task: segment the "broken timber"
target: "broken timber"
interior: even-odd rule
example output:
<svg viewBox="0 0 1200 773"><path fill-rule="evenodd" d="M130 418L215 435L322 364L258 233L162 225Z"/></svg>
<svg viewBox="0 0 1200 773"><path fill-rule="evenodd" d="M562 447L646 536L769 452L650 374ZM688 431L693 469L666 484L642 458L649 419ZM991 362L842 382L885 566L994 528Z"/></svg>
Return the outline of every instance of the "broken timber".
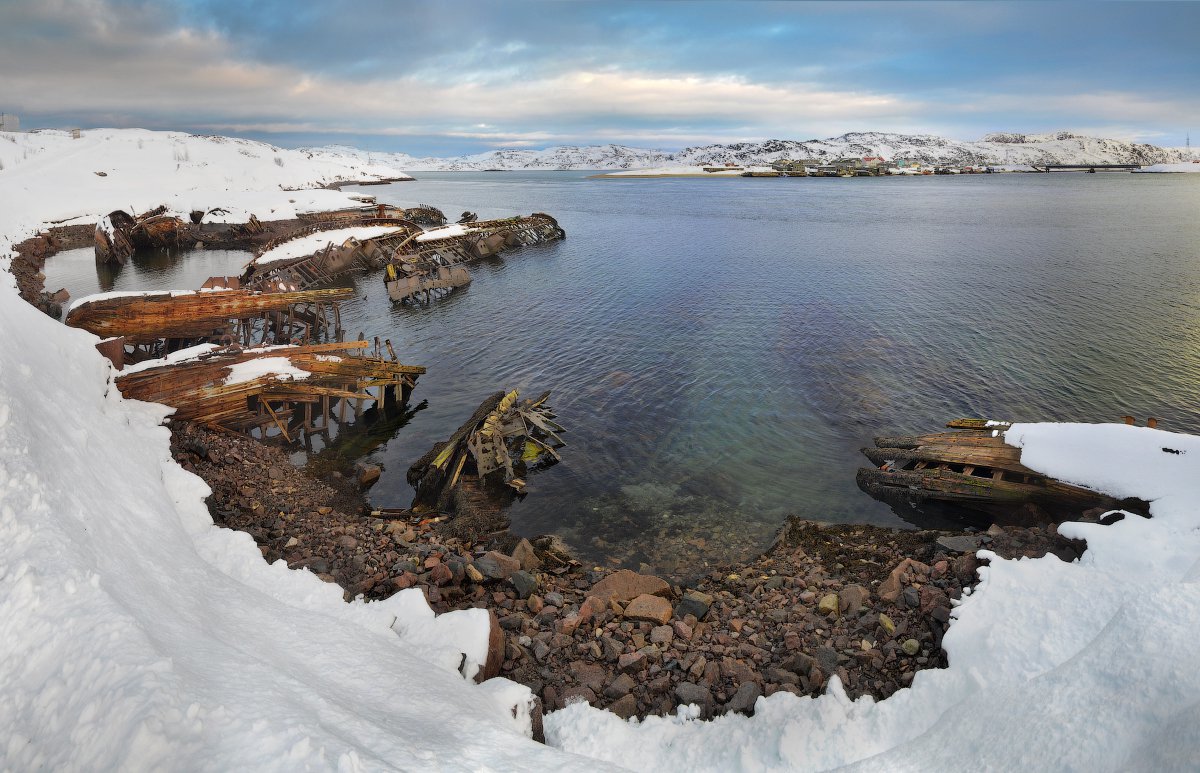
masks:
<svg viewBox="0 0 1200 773"><path fill-rule="evenodd" d="M169 405L177 410L173 417L238 432L261 431L265 436L274 426L285 439L292 440L290 429L312 430L321 423L328 425L338 401L354 402L356 415L367 400L380 407L391 401L404 404L424 367L402 364L377 352L369 355L362 352L371 345L364 340L350 342L244 349L237 347L197 347L193 356L169 361L150 361L117 375L116 384L124 397Z"/></svg>
<svg viewBox="0 0 1200 773"><path fill-rule="evenodd" d="M289 234L284 238L272 240L257 251L255 260L248 265L240 280L243 287L265 290L302 290L331 282L343 274L380 268L385 264L378 250L364 249L367 245L382 239L403 239L423 232L420 226L408 220L397 218L368 218L355 220L329 220L316 223ZM308 254L263 263L258 260L280 245L326 231L336 231L361 226L394 226L394 230L370 239L360 240L352 236L337 244L332 239L322 247Z"/></svg>
<svg viewBox="0 0 1200 773"><path fill-rule="evenodd" d="M138 248L186 246L194 241L189 225L177 217L167 215L164 205L137 216L133 216L121 210L112 211L97 223L94 234L96 263L100 264L113 263L123 266Z"/></svg>
<svg viewBox="0 0 1200 773"><path fill-rule="evenodd" d="M561 461L557 449L565 445L558 434L565 430L554 421L554 413L545 405L549 391L535 400L520 401L518 390L507 392L497 392L485 400L470 418L443 443L438 443L409 469L407 478L417 491L411 508L416 512L435 510L443 512L456 511L465 499L478 499L480 494L497 509L513 497L525 493L526 477L530 471Z"/></svg>
<svg viewBox="0 0 1200 773"><path fill-rule="evenodd" d="M429 299L435 291L452 289L469 283L470 277L462 266L481 259L497 255L506 250L564 239L566 234L551 215L534 212L531 216L457 224L412 235L402 239L377 240L366 250L379 253L374 259L387 261L388 269L385 282L390 298L394 301Z"/></svg>
<svg viewBox="0 0 1200 773"><path fill-rule="evenodd" d="M977 418L951 421L947 426L959 430L916 436L875 437L875 446L861 449L876 467L859 469L856 478L859 487L868 494L890 504L918 505L927 502L940 502L982 512L994 516L1011 514L1024 505L1033 504L1046 509L1060 509L1078 512L1094 507L1120 507L1122 503L1106 495L1059 481L1022 465L1020 448L1008 445L1000 434L1011 425L1006 422L988 422Z"/></svg>

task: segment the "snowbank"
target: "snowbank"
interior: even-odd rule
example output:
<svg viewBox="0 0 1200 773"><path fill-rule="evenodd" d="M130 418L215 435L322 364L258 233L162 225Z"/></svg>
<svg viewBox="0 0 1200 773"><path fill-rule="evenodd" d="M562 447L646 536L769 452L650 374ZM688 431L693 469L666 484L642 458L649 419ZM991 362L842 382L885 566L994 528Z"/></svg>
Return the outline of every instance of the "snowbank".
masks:
<svg viewBox="0 0 1200 773"><path fill-rule="evenodd" d="M580 704L547 717L547 740L573 752L592 755L638 770L818 770L845 765L864 770L1191 770L1199 757L1200 655L1194 643L1200 613L1200 438L1125 425L1017 424L1005 433L1006 441L1023 448L1022 463L1048 474L1121 497L1136 496L1152 500L1152 520L1131 515L1113 526L1063 524L1062 534L1088 540L1088 550L1079 562L1067 564L1055 558L1003 560L982 550L992 563L980 571L981 585L954 610L955 621L944 638L950 668L918 672L911 687L878 704L866 697L850 703L836 683L817 701L783 693L759 700L755 717L728 716L707 724L680 718L627 722Z"/></svg>
<svg viewBox="0 0 1200 773"><path fill-rule="evenodd" d="M171 460L163 406L124 400L113 386L111 368L95 349L96 336L57 323L18 299L11 273L0 275L0 329L24 333L0 338L0 715L0 768L74 770L146 769L255 770L339 769L484 770L583 768L581 761L529 741L528 689L505 680L471 683L485 652L489 618L479 609L434 616L419 592L406 591L381 603L345 602L340 588L278 562L268 566L249 535L215 527L204 504L208 486ZM195 182L188 196L209 206L222 205L226 190L202 187L191 169L137 177L123 172L125 197L116 199L86 185L71 186L77 172L111 160L103 142L47 151L0 176L0 264L7 264L13 242L68 214L96 218L117 206L138 209L166 200ZM289 197L327 196L332 206L345 206L346 197L332 191L295 193L243 190L244 200L283 207ZM324 174L318 165L308 172L314 183Z"/></svg>
<svg viewBox="0 0 1200 773"><path fill-rule="evenodd" d="M415 237L415 241L420 242L425 242L433 240L463 236L475 230L468 225L462 224L451 224L431 229Z"/></svg>

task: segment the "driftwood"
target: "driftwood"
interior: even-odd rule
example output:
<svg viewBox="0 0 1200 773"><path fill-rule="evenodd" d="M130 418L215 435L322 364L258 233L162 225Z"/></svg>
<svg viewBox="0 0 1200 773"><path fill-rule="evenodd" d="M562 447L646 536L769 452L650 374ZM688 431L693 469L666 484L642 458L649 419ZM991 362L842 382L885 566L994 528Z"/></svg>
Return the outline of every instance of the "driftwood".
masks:
<svg viewBox="0 0 1200 773"><path fill-rule="evenodd" d="M415 511L453 511L455 502L463 496L478 497L481 492L493 492L495 497L502 498L525 493L527 475L530 471L561 461L557 449L565 445L558 434L565 430L554 421L554 413L545 405L549 391L535 400L520 401L517 390L506 393L497 392L486 399L466 422L456 430L446 442L437 444L409 468L407 478L417 491L411 508Z"/></svg>
<svg viewBox="0 0 1200 773"><path fill-rule="evenodd" d="M957 431L914 436L883 436L875 438L875 446L861 449L876 467L859 469L856 477L859 488L877 498L893 504L918 505L925 502L939 502L992 514L1007 514L1029 503L1048 509L1078 512L1094 507L1119 507L1123 504L1112 497L1053 479L1021 464L1021 449L1006 444L1000 434L1009 424L967 419L950 422L947 426L962 428Z"/></svg>

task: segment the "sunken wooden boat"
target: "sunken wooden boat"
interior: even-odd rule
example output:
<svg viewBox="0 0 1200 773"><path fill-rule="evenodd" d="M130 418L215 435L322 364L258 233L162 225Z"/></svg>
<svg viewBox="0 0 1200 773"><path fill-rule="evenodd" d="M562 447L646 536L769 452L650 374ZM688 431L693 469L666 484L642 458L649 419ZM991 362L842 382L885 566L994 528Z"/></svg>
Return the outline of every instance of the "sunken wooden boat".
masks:
<svg viewBox="0 0 1200 773"><path fill-rule="evenodd" d="M122 210L116 210L103 217L96 225L94 236L96 263L124 265L137 248L176 248L190 245L194 242L189 225L179 218L168 214L166 206L160 206L147 212L134 216Z"/></svg>
<svg viewBox="0 0 1200 773"><path fill-rule="evenodd" d="M387 260L385 282L390 298L396 302L426 300L470 282L470 276L462 266L498 255L508 250L564 239L566 234L554 217L544 213L534 213L528 216L455 224L414 234L402 239L378 239L363 250L375 260Z"/></svg>
<svg viewBox="0 0 1200 773"><path fill-rule="evenodd" d="M874 438L875 445L861 450L876 467L859 469L856 478L859 488L876 498L891 504L919 505L928 502L937 502L978 511L991 515L1009 514L1027 504L1033 504L1050 511L1080 512L1095 507L1118 507L1122 504L1112 497L1053 479L1021 464L1021 449L1007 444L1001 433L1010 426L1007 422L994 422L978 419L959 419L946 425L954 431L915 436L883 436Z"/></svg>
<svg viewBox="0 0 1200 773"><path fill-rule="evenodd" d="M115 377L122 396L175 407L174 417L237 432L277 428L288 441L297 425L310 429L332 418L335 407L344 415L345 404L352 404L357 417L366 401L380 407L390 402L405 403L423 367L399 363L388 341L386 356L376 342L375 353L368 353L370 343L362 340L299 346L244 347L204 345L177 352L164 359L140 363Z"/></svg>
<svg viewBox="0 0 1200 773"><path fill-rule="evenodd" d="M288 327L287 340L293 337L292 327L297 325L320 329L302 337L306 339L320 338L324 327L332 325L325 311L337 303L354 297L354 290L347 288L269 293L240 289L226 289L105 294L81 299L70 309L66 321L68 325L84 329L103 338L124 337L129 344L141 344L167 339L199 340L228 337L248 343L241 335L237 322L272 313L284 314L284 318L277 321L277 327Z"/></svg>

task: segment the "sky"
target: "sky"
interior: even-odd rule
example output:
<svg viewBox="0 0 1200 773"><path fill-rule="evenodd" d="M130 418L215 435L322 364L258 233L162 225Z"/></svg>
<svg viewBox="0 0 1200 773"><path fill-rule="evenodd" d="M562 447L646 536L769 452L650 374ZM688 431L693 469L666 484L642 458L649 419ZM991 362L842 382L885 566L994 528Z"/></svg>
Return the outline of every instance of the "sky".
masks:
<svg viewBox="0 0 1200 773"><path fill-rule="evenodd" d="M923 3L689 2L482 2L471 0L282 2L277 0L0 0L0 112L18 114L23 128L134 127L244 136L288 147L339 144L425 156L450 156L496 149L613 143L668 150L717 142L825 138L853 131L890 131L975 140L992 131L1062 131L1181 147L1190 132L1200 144L1200 3L941 2Z"/></svg>

